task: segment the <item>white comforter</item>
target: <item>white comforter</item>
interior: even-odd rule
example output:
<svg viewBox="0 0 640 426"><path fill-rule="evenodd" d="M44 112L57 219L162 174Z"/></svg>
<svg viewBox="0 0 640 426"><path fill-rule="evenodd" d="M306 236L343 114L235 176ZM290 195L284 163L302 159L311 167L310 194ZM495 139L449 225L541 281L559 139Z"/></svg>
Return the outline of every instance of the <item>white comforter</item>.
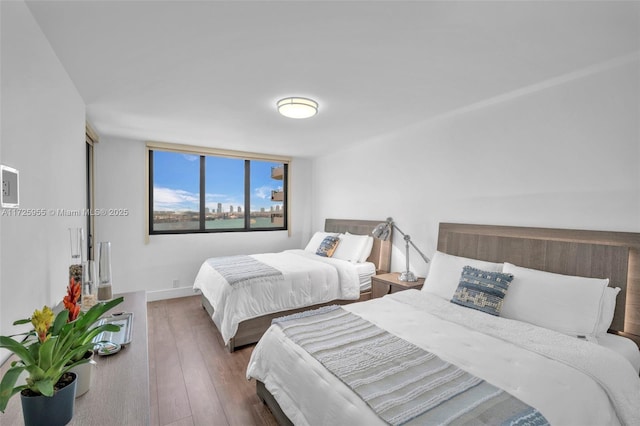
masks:
<svg viewBox="0 0 640 426"><path fill-rule="evenodd" d="M554 425L640 425L640 380L629 363L620 355L608 349L551 331L520 322L496 317L458 306L424 292L409 290L366 302L348 305L344 308L472 373L505 390L541 412ZM287 339L278 327L271 327L255 347L246 374L263 382L279 403L285 413L297 425L320 425L325 424L374 425L383 423L361 399L301 348Z"/></svg>
<svg viewBox="0 0 640 426"><path fill-rule="evenodd" d="M213 321L219 329L226 345L236 333L239 322L271 313L308 306L337 299L355 300L359 298L359 278L355 266L349 262L339 259L325 258L303 250L288 250L283 252L251 255L255 259L281 271L284 276L252 279L246 283L230 286L222 275L205 261L198 272L193 289L199 289L211 304L214 309Z"/></svg>

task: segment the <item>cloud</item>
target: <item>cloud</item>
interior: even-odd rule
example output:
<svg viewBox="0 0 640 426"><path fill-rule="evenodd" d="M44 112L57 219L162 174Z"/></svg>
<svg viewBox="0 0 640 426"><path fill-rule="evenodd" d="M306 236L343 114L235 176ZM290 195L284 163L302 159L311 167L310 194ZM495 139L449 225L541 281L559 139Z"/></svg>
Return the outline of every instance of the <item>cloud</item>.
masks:
<svg viewBox="0 0 640 426"><path fill-rule="evenodd" d="M273 188L269 186L263 186L254 189L254 195L262 199L270 199L271 197L271 192Z"/></svg>
<svg viewBox="0 0 640 426"><path fill-rule="evenodd" d="M154 211L199 211L199 194L179 189L174 189L154 186L153 191ZM239 205L244 208L244 198L229 194L211 193L205 193L205 206L212 211L217 211L217 204L221 202L223 211L229 211L229 207L233 206L236 212ZM271 196L271 191L280 188L275 188L268 186L263 186L254 189L254 193L255 197L268 201L270 201L266 204L260 205L252 205L251 210L259 211L261 207L268 211L271 207L276 205L270 202Z"/></svg>
<svg viewBox="0 0 640 426"><path fill-rule="evenodd" d="M154 187L153 192L154 210L170 210L174 211L187 210L198 210L199 202L199 196L200 195L183 190L174 189L159 187Z"/></svg>
<svg viewBox="0 0 640 426"><path fill-rule="evenodd" d="M225 199L229 197L227 194L209 193L205 193L205 198L206 202L217 202L217 200L221 199Z"/></svg>
<svg viewBox="0 0 640 426"><path fill-rule="evenodd" d="M200 157L198 155L186 154L182 154L183 158L186 160L191 162L198 161Z"/></svg>

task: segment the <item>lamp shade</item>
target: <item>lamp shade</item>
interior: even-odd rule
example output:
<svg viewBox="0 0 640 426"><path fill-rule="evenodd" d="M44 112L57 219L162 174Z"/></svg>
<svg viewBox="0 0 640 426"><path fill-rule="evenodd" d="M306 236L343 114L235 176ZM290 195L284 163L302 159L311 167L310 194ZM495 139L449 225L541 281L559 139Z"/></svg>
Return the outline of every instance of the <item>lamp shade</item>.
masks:
<svg viewBox="0 0 640 426"><path fill-rule="evenodd" d="M388 222L384 222L377 225L372 232L372 236L376 238L380 239L384 241L388 240L391 234L392 227L392 223Z"/></svg>
<svg viewBox="0 0 640 426"><path fill-rule="evenodd" d="M279 100L277 103L278 112L282 115L289 118L302 119L311 117L317 114L318 108L318 103L315 101L307 98L299 97L289 97Z"/></svg>

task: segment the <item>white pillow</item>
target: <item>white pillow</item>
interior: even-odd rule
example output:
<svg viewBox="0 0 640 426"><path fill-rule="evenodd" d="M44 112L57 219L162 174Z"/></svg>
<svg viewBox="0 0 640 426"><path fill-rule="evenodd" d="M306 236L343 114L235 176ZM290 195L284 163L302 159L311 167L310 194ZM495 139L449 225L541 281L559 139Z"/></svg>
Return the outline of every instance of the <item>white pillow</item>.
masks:
<svg viewBox="0 0 640 426"><path fill-rule="evenodd" d="M430 263L430 267L422 291L435 294L447 300L451 300L459 284L463 268L469 266L486 271L497 272L501 272L503 264L456 256L436 251Z"/></svg>
<svg viewBox="0 0 640 426"><path fill-rule="evenodd" d="M356 235L347 233L339 235L340 241L332 257L335 258L345 260L352 262L359 262L366 245L368 244L368 236L364 235Z"/></svg>
<svg viewBox="0 0 640 426"><path fill-rule="evenodd" d="M597 326L596 333L598 335L606 334L613 320L616 305L616 301L617 295L621 290L621 288L606 287L604 290L604 296L602 301L601 312L600 318Z"/></svg>
<svg viewBox="0 0 640 426"><path fill-rule="evenodd" d="M332 233L317 231L312 237L306 246L304 250L309 252L316 253L320 245L324 239L328 236L337 236L337 233Z"/></svg>
<svg viewBox="0 0 640 426"><path fill-rule="evenodd" d="M367 243L366 243L359 259L359 262L362 263L366 262L371 253L373 246L374 242L374 238L371 236L367 236Z"/></svg>
<svg viewBox="0 0 640 426"><path fill-rule="evenodd" d="M610 280L564 275L520 267L509 263L505 263L503 272L510 273L514 276L503 302L500 316L526 322L573 336L595 337L600 320L604 293Z"/></svg>

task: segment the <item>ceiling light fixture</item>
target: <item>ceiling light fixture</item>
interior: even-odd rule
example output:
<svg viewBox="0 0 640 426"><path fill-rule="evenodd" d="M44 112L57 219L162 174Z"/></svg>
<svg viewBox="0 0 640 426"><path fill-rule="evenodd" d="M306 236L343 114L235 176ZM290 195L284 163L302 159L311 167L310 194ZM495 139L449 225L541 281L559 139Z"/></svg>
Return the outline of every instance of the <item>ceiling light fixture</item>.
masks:
<svg viewBox="0 0 640 426"><path fill-rule="evenodd" d="M279 100L277 103L278 112L282 115L289 118L302 119L311 117L317 114L318 108L318 103L311 99L300 97L290 97Z"/></svg>

